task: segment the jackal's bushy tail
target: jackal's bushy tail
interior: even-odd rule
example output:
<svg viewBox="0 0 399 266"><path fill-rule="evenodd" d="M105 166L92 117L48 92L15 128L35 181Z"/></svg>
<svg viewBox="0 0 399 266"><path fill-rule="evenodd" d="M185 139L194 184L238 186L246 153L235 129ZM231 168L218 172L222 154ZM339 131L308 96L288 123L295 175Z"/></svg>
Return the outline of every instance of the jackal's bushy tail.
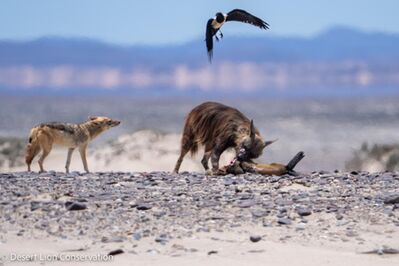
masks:
<svg viewBox="0 0 399 266"><path fill-rule="evenodd" d="M28 166L28 171L30 171L30 167L31 163L34 158L40 151L40 145L39 145L37 137L39 128L33 128L30 133L29 139L28 142L26 149L25 161Z"/></svg>
<svg viewBox="0 0 399 266"><path fill-rule="evenodd" d="M298 152L292 160L291 158L291 160L286 166L287 171L292 171L301 160L305 157L304 152L300 151L302 152Z"/></svg>

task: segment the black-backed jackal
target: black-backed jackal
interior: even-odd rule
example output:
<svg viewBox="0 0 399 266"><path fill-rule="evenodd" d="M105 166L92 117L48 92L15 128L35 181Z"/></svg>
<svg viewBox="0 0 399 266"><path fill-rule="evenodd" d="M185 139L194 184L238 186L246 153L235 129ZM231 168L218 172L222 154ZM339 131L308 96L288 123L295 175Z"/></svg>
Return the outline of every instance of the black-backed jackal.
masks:
<svg viewBox="0 0 399 266"><path fill-rule="evenodd" d="M89 172L86 156L86 150L89 143L91 141L100 134L110 128L119 125L120 121L113 120L107 117L90 117L87 121L79 124L59 123L58 122L46 123L41 124L33 128L30 133L29 142L26 149L26 155L25 159L28 167L28 171L31 171L31 163L35 156L41 151L42 151L41 157L39 158L38 163L40 167L40 172L44 172L43 163L45 159L51 151L53 145L56 144L68 147L68 153L65 167L68 174L69 170L69 167L73 151L77 148L79 149L85 172Z"/></svg>

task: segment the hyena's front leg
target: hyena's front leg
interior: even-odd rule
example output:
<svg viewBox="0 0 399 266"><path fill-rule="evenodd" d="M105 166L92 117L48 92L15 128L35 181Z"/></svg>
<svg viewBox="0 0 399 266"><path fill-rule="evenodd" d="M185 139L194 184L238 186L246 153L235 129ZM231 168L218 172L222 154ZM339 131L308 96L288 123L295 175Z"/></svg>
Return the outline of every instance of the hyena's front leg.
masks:
<svg viewBox="0 0 399 266"><path fill-rule="evenodd" d="M209 170L208 162L211 156L211 151L207 151L209 152L204 152L203 159L202 157L201 163L203 166L206 172L207 171Z"/></svg>
<svg viewBox="0 0 399 266"><path fill-rule="evenodd" d="M212 170L212 174L217 175L219 174L219 160L221 155L225 149L225 148L220 146L216 146L213 150L211 156Z"/></svg>
<svg viewBox="0 0 399 266"><path fill-rule="evenodd" d="M80 145L79 150L81 157L83 163L84 169L88 174L89 172L87 161L86 154L87 144L86 144L81 146Z"/></svg>
<svg viewBox="0 0 399 266"><path fill-rule="evenodd" d="M72 155L74 150L74 148L69 148L68 151L67 159L65 167L66 171L66 173L69 173L69 168L71 160Z"/></svg>
<svg viewBox="0 0 399 266"><path fill-rule="evenodd" d="M212 147L211 145L207 145L206 147L205 145L205 149L203 157L201 161L201 163L203 166L206 172L209 173L209 169L208 162L211 156L212 152Z"/></svg>

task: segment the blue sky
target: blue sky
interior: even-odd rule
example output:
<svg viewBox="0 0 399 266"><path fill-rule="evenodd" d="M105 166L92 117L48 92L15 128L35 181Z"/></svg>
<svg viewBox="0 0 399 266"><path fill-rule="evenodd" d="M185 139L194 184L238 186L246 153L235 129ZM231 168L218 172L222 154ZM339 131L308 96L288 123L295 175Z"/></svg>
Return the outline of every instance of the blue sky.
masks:
<svg viewBox="0 0 399 266"><path fill-rule="evenodd" d="M0 0L0 39L9 39L26 40L51 35L67 37L87 37L120 44L158 44L186 42L203 36L206 21L218 11L226 12L236 8L242 8L262 18L270 23L272 28L269 34L282 35L310 36L333 26L340 25L353 27L368 31L379 31L399 33L399 0L199 0L193 1L185 0L39 0ZM233 24L224 26L224 34L234 35L241 34L249 35L266 34L256 28L246 25Z"/></svg>

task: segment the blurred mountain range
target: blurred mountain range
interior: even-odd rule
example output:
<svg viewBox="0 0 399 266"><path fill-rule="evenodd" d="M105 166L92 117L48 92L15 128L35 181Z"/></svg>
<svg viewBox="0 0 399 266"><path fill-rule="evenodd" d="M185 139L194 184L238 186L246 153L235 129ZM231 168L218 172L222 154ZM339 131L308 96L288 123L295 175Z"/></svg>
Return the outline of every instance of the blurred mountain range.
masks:
<svg viewBox="0 0 399 266"><path fill-rule="evenodd" d="M150 46L120 46L89 39L48 37L30 41L0 41L0 92L5 93L106 93L114 93L147 95L156 94L223 94L308 95L358 95L399 93L399 34L367 33L345 27L335 27L312 38L264 36L266 37L227 37L215 45L215 54L213 64L208 63L204 41L200 39L182 45Z"/></svg>

